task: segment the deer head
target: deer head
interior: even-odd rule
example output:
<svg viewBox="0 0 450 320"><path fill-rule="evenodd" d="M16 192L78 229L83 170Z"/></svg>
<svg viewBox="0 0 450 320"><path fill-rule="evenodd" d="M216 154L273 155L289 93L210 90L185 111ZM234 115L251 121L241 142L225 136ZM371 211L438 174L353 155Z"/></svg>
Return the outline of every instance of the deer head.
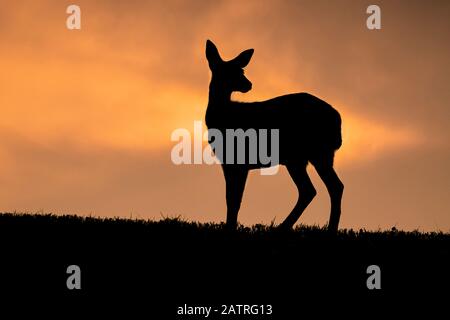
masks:
<svg viewBox="0 0 450 320"><path fill-rule="evenodd" d="M211 86L217 91L226 96L230 96L232 92L238 91L244 93L250 91L252 87L252 83L245 77L243 68L247 66L253 54L254 50L250 49L244 51L235 58L226 62L221 58L217 48L210 40L207 40L206 45L206 57L208 61L210 69L212 73Z"/></svg>

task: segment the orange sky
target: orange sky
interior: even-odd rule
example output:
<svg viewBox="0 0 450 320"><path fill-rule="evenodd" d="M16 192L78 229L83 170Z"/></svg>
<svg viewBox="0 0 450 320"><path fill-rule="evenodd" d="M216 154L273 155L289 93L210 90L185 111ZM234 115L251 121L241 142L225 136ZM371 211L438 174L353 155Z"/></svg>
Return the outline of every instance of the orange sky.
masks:
<svg viewBox="0 0 450 320"><path fill-rule="evenodd" d="M341 227L390 228L433 230L450 231L450 169L450 129L447 122L450 117L449 57L450 4L445 1L429 3L412 1L378 2L382 11L382 31L369 31L365 25L367 3L362 1L164 1L24 1L0 2L0 112L0 211L35 211L149 218L178 215L199 221L219 221L225 218L224 180L218 166L174 166L170 160L170 133L179 126L193 130L193 120L203 120L210 74L204 55L204 45L207 37L215 41L224 58L229 59L251 46L256 51L245 73L254 85L249 94L236 94L234 98L245 101L260 100L286 93L304 91L317 95L337 108L343 116L344 146L338 153L336 167L346 186ZM239 219L246 224L280 222L295 204L296 190L284 168L276 176L261 176L254 171L249 178ZM328 196L316 173L309 168L319 195L300 219L305 224L325 224L328 218ZM70 31L65 28L66 7L74 2L82 9L82 30Z"/></svg>

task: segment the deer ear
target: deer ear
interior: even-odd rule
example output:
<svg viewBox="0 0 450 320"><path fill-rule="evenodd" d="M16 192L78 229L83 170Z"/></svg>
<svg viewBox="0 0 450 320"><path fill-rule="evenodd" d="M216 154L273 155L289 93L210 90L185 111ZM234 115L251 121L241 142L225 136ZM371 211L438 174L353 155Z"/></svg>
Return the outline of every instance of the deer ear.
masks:
<svg viewBox="0 0 450 320"><path fill-rule="evenodd" d="M254 52L254 49L248 49L239 54L237 57L230 61L233 63L237 65L241 68L243 68L247 66L250 61L252 56Z"/></svg>
<svg viewBox="0 0 450 320"><path fill-rule="evenodd" d="M217 48L212 41L208 40L207 39L206 46L206 57L208 61L210 69L213 70L222 60L219 53Z"/></svg>

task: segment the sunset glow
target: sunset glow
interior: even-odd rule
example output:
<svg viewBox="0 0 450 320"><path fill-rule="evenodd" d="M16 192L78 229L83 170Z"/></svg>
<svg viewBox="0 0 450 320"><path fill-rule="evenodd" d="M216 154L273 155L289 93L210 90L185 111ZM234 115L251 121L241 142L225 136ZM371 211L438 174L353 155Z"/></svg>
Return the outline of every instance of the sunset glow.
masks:
<svg viewBox="0 0 450 320"><path fill-rule="evenodd" d="M357 193L345 197L342 226L378 228L398 223L405 228L450 229L450 201L442 196L448 192L450 148L446 139L450 133L448 125L450 96L444 85L449 79L448 41L427 42L428 33L438 37L440 28L448 28L447 16L423 17L421 26L407 24L422 13L411 10L407 13L395 4L387 3L385 8L397 14L395 20L386 15L385 29L378 34L368 34L364 26L364 7L349 1L347 10L332 10L336 4L307 2L301 6L294 1L279 2L277 10L270 9L269 1L226 1L208 5L205 1L160 3L96 1L77 1L83 12L83 28L77 32L65 29L65 4L57 1L3 1L0 5L1 36L0 53L0 109L0 211L47 211L72 213L128 216L130 212L138 212L142 218L159 218L160 212L179 213L190 219L221 221L224 217L223 183L219 167L181 168L170 164L171 132L179 127L192 130L195 119L203 121L208 97L209 71L204 55L205 39L214 38L225 58L230 59L246 48L255 48L255 54L245 73L255 86L252 92L233 98L246 101L261 100L292 92L309 92L328 102L340 111L343 119L343 147L337 154L336 165L349 189L380 177L377 192L395 202L390 209L368 200L373 189L361 187ZM273 197L273 204L248 204L254 212L252 216L244 207L243 223L266 222L287 215L295 192L285 178L275 178L279 197ZM306 216L306 222L323 223L323 216L314 214L328 210L326 196ZM248 201L256 201L252 195L265 190L264 185L250 186ZM377 172L381 172L397 180L388 187ZM320 20L312 19L306 12L323 13ZM396 176L406 165L411 176ZM210 192L209 202L204 201L201 192ZM409 200L418 198L421 194L421 203L414 205ZM410 185L407 180L424 183ZM417 44L415 39L422 39L426 43ZM376 216L381 209L387 213Z"/></svg>

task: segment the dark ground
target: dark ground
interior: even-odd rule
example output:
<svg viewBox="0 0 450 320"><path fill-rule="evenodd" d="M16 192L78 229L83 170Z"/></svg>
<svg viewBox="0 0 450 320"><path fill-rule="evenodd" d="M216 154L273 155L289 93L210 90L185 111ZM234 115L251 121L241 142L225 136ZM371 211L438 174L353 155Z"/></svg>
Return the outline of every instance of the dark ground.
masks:
<svg viewBox="0 0 450 320"><path fill-rule="evenodd" d="M0 244L1 248L0 291L4 305L10 302L38 302L42 309L52 310L57 304L82 313L92 307L112 313L119 311L144 313L143 319L203 319L203 317L177 317L177 307L186 304L194 306L206 305L219 308L223 304L273 304L273 316L231 316L215 315L219 319L296 319L306 312L312 310L318 313L341 311L345 314L362 306L367 312L382 311L386 306L395 307L399 313L406 309L413 310L418 306L412 301L419 301L420 306L436 310L447 306L450 295L450 235L441 233L402 232L395 229L383 232L341 230L337 236L331 237L323 229L303 226L292 232L281 233L270 227L257 226L228 233L222 225L187 223L174 218L155 222L132 220L83 218L71 216L0 214ZM81 290L68 290L66 286L66 268L73 263L81 267ZM381 290L368 290L366 268L373 263L381 268Z"/></svg>

